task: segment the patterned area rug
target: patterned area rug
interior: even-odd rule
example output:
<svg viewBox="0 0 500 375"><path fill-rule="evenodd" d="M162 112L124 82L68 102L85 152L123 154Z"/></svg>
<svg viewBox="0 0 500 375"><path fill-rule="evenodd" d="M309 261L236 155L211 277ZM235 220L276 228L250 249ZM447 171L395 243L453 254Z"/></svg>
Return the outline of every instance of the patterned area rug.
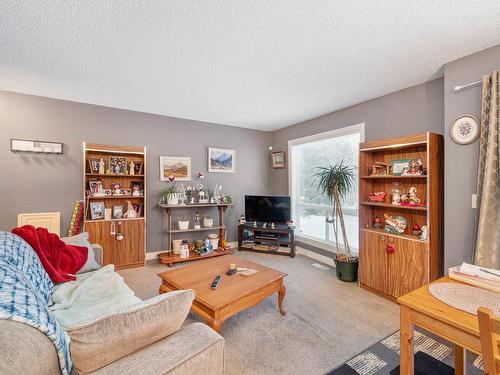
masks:
<svg viewBox="0 0 500 375"><path fill-rule="evenodd" d="M398 331L364 351L328 373L327 375L395 375L399 373L400 337L399 331ZM454 360L453 347L450 343L439 337L433 335L422 330L416 330L414 338L415 366L415 374L454 374ZM478 375L483 374L482 358L467 351L466 360L467 374Z"/></svg>

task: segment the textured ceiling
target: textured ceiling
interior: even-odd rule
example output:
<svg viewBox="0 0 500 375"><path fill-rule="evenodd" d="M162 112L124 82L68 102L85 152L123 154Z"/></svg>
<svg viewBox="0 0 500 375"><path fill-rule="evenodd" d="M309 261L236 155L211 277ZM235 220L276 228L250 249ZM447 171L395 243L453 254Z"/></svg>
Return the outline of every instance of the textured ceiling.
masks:
<svg viewBox="0 0 500 375"><path fill-rule="evenodd" d="M265 130L272 130L303 121L350 105L439 77L444 63L500 43L500 0L412 0L261 1L241 0L213 1L38 1L0 1L0 89L190 119Z"/></svg>

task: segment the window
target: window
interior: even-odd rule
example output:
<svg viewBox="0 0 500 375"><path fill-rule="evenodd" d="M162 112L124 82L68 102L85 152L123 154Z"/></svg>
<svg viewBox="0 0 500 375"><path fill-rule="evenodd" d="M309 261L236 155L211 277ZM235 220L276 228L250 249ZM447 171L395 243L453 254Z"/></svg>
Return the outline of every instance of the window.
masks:
<svg viewBox="0 0 500 375"><path fill-rule="evenodd" d="M315 179L313 175L317 172L316 167L324 167L338 163L342 160L346 163L355 167L357 177L358 164L359 143L364 141L364 123L328 132L289 141L288 152L290 158L289 169L289 187L292 203L292 214L298 239L329 250L333 250L334 238L333 225L326 221L331 218L333 207L326 197L318 192ZM343 201L343 209L345 220L348 240L352 249L356 251L358 247L358 183Z"/></svg>

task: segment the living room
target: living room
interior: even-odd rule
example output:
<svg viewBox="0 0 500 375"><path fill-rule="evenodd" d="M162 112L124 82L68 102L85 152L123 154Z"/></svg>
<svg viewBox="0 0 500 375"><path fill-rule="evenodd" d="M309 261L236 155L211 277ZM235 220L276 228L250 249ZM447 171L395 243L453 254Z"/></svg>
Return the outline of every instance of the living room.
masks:
<svg viewBox="0 0 500 375"><path fill-rule="evenodd" d="M58 373L127 374L303 374L494 373L500 359L497 345L500 309L500 245L498 133L500 50L500 4L495 1L421 1L413 3L221 2L9 2L1 5L0 104L0 158L5 176L0 187L0 270L0 374L49 374Z"/></svg>

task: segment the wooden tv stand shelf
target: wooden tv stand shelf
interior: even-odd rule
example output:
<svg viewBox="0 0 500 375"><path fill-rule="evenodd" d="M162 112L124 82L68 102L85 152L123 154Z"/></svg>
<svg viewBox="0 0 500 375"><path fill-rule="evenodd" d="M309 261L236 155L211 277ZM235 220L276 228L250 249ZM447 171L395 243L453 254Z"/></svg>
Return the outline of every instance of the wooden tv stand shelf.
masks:
<svg viewBox="0 0 500 375"><path fill-rule="evenodd" d="M257 227L247 223L248 224L238 225L238 251L250 251L270 254L285 255L294 258L296 254L295 247L294 229L290 229L285 225L277 226L274 229L269 227L263 228L261 222ZM249 231L250 235L249 236L244 233L245 231ZM270 236L265 236L266 233Z"/></svg>

